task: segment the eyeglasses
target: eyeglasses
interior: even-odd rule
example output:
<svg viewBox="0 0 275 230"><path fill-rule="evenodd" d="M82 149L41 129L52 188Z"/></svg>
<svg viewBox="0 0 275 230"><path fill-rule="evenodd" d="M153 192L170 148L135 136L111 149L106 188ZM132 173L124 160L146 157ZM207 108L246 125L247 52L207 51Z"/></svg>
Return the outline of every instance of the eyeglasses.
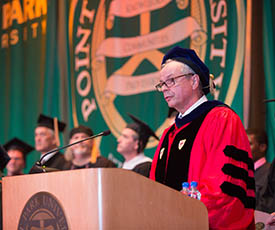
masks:
<svg viewBox="0 0 275 230"><path fill-rule="evenodd" d="M162 92L162 88L164 85L168 88L170 88L175 85L176 81L175 83L175 79L182 77L191 76L195 74L193 73L186 73L188 74L184 74L171 78L170 78L165 81L159 83L154 87L158 90L156 91Z"/></svg>

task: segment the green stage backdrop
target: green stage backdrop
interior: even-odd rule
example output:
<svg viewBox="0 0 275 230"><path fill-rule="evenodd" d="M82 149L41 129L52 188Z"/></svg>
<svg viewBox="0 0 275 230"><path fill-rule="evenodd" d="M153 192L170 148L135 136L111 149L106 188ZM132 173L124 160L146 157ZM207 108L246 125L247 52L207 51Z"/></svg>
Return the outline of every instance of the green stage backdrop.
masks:
<svg viewBox="0 0 275 230"><path fill-rule="evenodd" d="M263 33L264 61L264 65L266 84L266 99L275 99L275 89L274 91L275 83L275 70L274 66L275 62L275 45L274 41L275 37L275 0L265 0L264 3L263 12L264 20ZM268 149L267 158L270 161L272 161L275 155L275 101L266 103L266 128L268 136L269 145Z"/></svg>
<svg viewBox="0 0 275 230"><path fill-rule="evenodd" d="M135 115L150 125L159 136L167 125L168 107L161 94L154 90L154 85L158 82L160 65L164 53L174 45L195 49L201 58L206 62L215 78L217 89L215 95L211 97L223 101L229 105L243 118L243 80L246 14L246 1L238 0L234 1L172 0L73 0L69 1L37 0L30 1L24 0L3 1L0 4L1 15L0 74L1 89L0 94L0 125L1 129L0 142L3 143L16 136L34 145L33 134L39 113L57 117L67 123L67 128L64 134L63 144L68 143L68 133L71 128L80 124L89 126L97 133L107 129L113 134L96 141L102 155L112 160L120 166L123 159L116 151L116 139L130 119L127 113ZM144 153L149 156L153 157L157 142L151 138ZM38 152L33 152L28 157L26 173L39 156Z"/></svg>

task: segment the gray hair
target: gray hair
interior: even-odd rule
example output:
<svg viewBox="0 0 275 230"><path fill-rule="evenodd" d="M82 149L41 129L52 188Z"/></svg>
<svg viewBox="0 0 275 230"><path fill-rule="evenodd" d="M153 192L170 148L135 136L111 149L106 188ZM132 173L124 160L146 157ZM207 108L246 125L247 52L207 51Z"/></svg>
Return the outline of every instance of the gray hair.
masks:
<svg viewBox="0 0 275 230"><path fill-rule="evenodd" d="M184 73L191 73L196 74L194 70L191 67L184 63L176 60L171 59L167 59L161 66L161 70L162 69L169 63L173 62L177 62L181 64L182 65L181 72ZM202 95L204 95L202 83L199 77L199 89Z"/></svg>
<svg viewBox="0 0 275 230"><path fill-rule="evenodd" d="M179 61L171 59L167 59L161 66L161 70L162 69L169 63L173 62L177 62L181 64L182 66L181 72L186 73L184 72L191 73L195 74L194 70L189 66Z"/></svg>

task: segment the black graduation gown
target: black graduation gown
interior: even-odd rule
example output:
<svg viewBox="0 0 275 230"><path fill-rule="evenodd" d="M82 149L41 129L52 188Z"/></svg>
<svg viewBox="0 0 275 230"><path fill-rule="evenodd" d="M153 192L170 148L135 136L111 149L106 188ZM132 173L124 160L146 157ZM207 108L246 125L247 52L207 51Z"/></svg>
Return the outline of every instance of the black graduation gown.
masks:
<svg viewBox="0 0 275 230"><path fill-rule="evenodd" d="M56 171L63 170L67 170L68 168L68 161L65 160L64 155L60 152L58 152L55 154L42 165L46 167L45 171L46 170L47 171L52 171L52 169L56 169ZM39 168L35 165L33 165L33 166L29 172L31 174L35 173L39 173L43 172L41 168ZM47 170L47 168L51 168L49 169Z"/></svg>
<svg viewBox="0 0 275 230"><path fill-rule="evenodd" d="M260 194L261 194L264 187L267 182L267 179L270 166L270 163L267 162L260 167L256 169L254 175L255 181L255 185L256 203L256 210L258 207L259 200L260 198Z"/></svg>
<svg viewBox="0 0 275 230"><path fill-rule="evenodd" d="M117 166L113 163L113 162L102 156L98 156L96 161L97 162L93 163L90 162L86 164L81 166L77 166L75 165L71 162L70 161L69 168L70 169L74 169L91 168L113 168Z"/></svg>
<svg viewBox="0 0 275 230"><path fill-rule="evenodd" d="M256 209L265 212L270 213L275 212L275 159L274 159L269 169L268 177L262 192L261 192L259 201Z"/></svg>
<svg viewBox="0 0 275 230"><path fill-rule="evenodd" d="M140 164L139 164L135 166L132 170L133 171L146 177L149 177L150 173L151 165L153 163L149 162L145 162Z"/></svg>

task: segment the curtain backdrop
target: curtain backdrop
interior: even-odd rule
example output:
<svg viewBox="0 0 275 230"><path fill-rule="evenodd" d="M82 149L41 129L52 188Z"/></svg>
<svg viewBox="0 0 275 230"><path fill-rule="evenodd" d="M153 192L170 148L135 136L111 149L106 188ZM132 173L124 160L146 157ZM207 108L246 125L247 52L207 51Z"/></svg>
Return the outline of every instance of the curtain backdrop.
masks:
<svg viewBox="0 0 275 230"><path fill-rule="evenodd" d="M210 72L214 75L217 88L215 95L208 97L220 100L231 106L243 119L243 72L245 47L246 1L209 1L135 0L131 1L125 0L85 0L58 1L36 0L32 1L14 0L0 2L1 16L0 79L1 88L0 95L0 142L3 143L16 136L34 146L34 130L39 113L51 116L56 116L68 124L63 136L63 144L68 143L68 133L71 128L80 124L92 127L94 134L110 128L112 134L96 141L102 155L112 160L119 166L124 158L116 152L116 140L127 123L132 122L126 113L131 113L150 125L159 136L168 125L167 114L169 109L161 94L155 91L154 86L158 81L161 60L166 51L176 45L194 49L210 68ZM149 156L153 157L157 142L151 138L144 153ZM39 156L37 151L28 155L26 173Z"/></svg>
<svg viewBox="0 0 275 230"><path fill-rule="evenodd" d="M275 62L275 45L274 41L275 37L275 0L265 0L264 3L263 12L264 20L263 31L264 61L264 65L266 85L266 99L275 99L275 89L274 91L275 83L275 70L274 66ZM275 101L266 103L266 128L269 142L268 145L267 160L272 161L275 155Z"/></svg>

